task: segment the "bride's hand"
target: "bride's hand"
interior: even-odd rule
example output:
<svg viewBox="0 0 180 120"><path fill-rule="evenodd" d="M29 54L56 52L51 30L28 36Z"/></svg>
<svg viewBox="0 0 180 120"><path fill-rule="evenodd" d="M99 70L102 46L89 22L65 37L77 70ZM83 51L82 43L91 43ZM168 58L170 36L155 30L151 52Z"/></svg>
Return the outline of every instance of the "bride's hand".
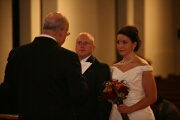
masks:
<svg viewBox="0 0 180 120"><path fill-rule="evenodd" d="M117 106L117 108L120 113L124 113L128 114L131 113L130 107L129 107L124 104L121 104Z"/></svg>

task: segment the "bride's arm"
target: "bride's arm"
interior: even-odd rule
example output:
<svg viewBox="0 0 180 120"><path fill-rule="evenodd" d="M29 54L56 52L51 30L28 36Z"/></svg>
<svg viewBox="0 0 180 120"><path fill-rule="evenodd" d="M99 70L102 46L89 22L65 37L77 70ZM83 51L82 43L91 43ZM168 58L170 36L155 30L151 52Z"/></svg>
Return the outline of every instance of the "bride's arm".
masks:
<svg viewBox="0 0 180 120"><path fill-rule="evenodd" d="M118 108L119 112L124 113L130 113L134 112L138 110L140 110L150 105L156 101L157 97L157 91L154 77L153 76L152 71L144 71L142 75L142 83L145 94L145 97L142 99L137 103L130 107L127 107L127 106L123 104L118 106Z"/></svg>

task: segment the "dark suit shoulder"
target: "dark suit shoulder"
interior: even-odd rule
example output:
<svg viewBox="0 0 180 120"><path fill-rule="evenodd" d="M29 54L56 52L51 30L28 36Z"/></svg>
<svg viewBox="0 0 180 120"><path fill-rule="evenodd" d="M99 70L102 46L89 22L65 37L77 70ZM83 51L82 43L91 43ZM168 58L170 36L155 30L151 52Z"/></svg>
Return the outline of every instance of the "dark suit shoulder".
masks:
<svg viewBox="0 0 180 120"><path fill-rule="evenodd" d="M59 49L60 54L66 59L72 59L77 58L75 59L79 61L78 55L74 52L65 48L61 47Z"/></svg>
<svg viewBox="0 0 180 120"><path fill-rule="evenodd" d="M163 101L163 105L161 109L160 116L161 119L159 120L166 120L164 119L169 120L180 120L180 114L177 108L174 104L169 101L164 99Z"/></svg>
<svg viewBox="0 0 180 120"><path fill-rule="evenodd" d="M106 63L102 61L100 61L96 58L95 57L95 62L102 66L107 67L108 67L110 66Z"/></svg>
<svg viewBox="0 0 180 120"><path fill-rule="evenodd" d="M167 107L167 109L171 110L178 111L177 107L171 102L167 100L164 99L163 102L163 106L166 107Z"/></svg>
<svg viewBox="0 0 180 120"><path fill-rule="evenodd" d="M62 47L60 47L61 50L68 53L69 54L73 54L71 55L75 54L76 54L76 53L72 51Z"/></svg>

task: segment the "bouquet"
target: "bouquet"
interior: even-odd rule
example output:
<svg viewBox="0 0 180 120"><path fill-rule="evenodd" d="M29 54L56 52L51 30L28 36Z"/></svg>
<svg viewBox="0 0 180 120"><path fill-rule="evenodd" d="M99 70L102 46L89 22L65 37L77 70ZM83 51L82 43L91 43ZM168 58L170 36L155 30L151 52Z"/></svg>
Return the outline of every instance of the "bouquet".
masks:
<svg viewBox="0 0 180 120"><path fill-rule="evenodd" d="M105 81L103 84L103 85L105 88L103 91L103 95L104 99L106 99L113 104L118 104L116 105L123 104L123 101L122 100L126 99L126 95L127 96L129 92L129 88L126 86L124 85L126 85L126 81L125 80L121 80L119 83L118 80L114 80L110 81ZM121 113L121 115L123 119L124 120L129 120L128 116L126 115L128 114Z"/></svg>

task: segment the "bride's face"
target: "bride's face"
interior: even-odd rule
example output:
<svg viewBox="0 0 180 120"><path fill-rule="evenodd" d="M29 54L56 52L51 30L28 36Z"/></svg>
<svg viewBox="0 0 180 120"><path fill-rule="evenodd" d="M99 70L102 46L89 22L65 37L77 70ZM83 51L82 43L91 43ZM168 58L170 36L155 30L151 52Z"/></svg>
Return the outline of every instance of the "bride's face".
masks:
<svg viewBox="0 0 180 120"><path fill-rule="evenodd" d="M132 43L131 39L125 35L121 34L119 34L118 33L116 42L117 48L118 51L121 56L125 56L132 52L135 52L133 51L136 45L136 41L135 43Z"/></svg>

